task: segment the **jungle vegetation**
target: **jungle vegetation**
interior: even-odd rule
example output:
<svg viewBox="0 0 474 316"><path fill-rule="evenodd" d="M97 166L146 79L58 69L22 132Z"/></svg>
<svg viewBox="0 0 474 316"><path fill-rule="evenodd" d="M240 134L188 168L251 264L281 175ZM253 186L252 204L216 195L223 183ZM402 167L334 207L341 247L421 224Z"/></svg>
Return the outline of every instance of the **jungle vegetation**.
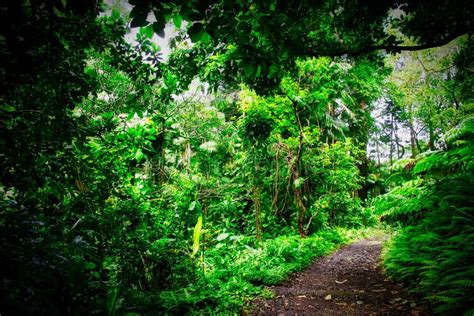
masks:
<svg viewBox="0 0 474 316"><path fill-rule="evenodd" d="M474 133L473 52L474 2L467 0L398 1L342 0L315 1L247 0L165 1L131 0L127 3L90 0L26 0L9 2L1 6L0 173L1 315L143 315L239 313L255 296L270 296L264 286L278 283L322 255L362 234L369 227L388 226L394 233L384 253L386 271L424 299L436 314L474 314ZM165 55L155 39L165 36L171 51Z"/></svg>

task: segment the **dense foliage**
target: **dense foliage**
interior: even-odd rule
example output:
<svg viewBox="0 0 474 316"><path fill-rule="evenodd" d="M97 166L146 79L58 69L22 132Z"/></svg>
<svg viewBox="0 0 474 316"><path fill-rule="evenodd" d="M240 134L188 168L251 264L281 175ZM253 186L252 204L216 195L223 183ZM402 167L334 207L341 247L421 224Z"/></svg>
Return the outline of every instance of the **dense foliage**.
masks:
<svg viewBox="0 0 474 316"><path fill-rule="evenodd" d="M149 0L130 0L134 8L131 12L132 26L142 26L149 25L159 33L163 32L164 24L170 20L180 25L182 20L187 21L186 32L191 40L203 44L195 49L206 56L203 64L212 63L213 57L221 59L227 81L242 81L262 92L274 89L289 70L294 72L296 57L340 56L346 54L357 56L376 50L383 49L394 52L404 49L412 50L443 45L460 36L472 32L472 17L474 9L472 1L460 0L453 2L444 0L428 1L375 1L333 0L320 2L271 0L236 1L214 0L197 1L171 0L157 2ZM418 39L420 46L400 45L404 41L390 31L391 27L399 29L406 35ZM398 15L390 15L390 9L400 8L408 14ZM152 22L151 11L156 21Z"/></svg>
<svg viewBox="0 0 474 316"><path fill-rule="evenodd" d="M130 1L130 17L116 10L103 12L96 1L13 1L0 8L1 21L5 24L1 35L0 156L0 250L3 265L0 313L30 315L239 313L256 295L271 295L263 287L280 282L318 257L357 236L380 219L401 228L385 256L388 271L426 295L439 313L468 312L473 296L472 172L473 136L472 103L472 39L463 36L444 50L387 57L380 49L392 52L439 46L472 31L472 2L459 0L456 8L441 0L421 5L410 1L399 8L405 12L398 20L391 11L399 2L331 1L315 4L303 0L298 6L282 1ZM169 56L162 56L154 34L162 35L167 22L177 28ZM411 150L405 150L399 131L409 128ZM131 41L127 21L138 31ZM418 42L401 46L404 35ZM377 159L370 159L374 145ZM147 23L152 10L155 21Z"/></svg>
<svg viewBox="0 0 474 316"><path fill-rule="evenodd" d="M473 100L470 90L456 90L455 85L464 86L467 77L460 77L458 72L453 83L452 76L439 76L444 72L450 72L464 57L458 55L454 60L454 65L430 74L420 59L420 64L428 73L426 82L418 82L417 92L426 96L412 101L412 118L417 118L428 128L427 143L426 147L412 146L412 158L401 159L392 165L390 175L387 180L391 191L374 199L375 206L384 221L400 225L400 230L389 246L385 255L386 268L393 276L410 284L413 291L424 296L438 314L462 314L469 315L473 313L472 306L474 272L472 268L474 260L474 236L473 228L474 205L473 178L474 141ZM426 111L434 113L426 117ZM440 88L436 91L432 90L434 86ZM416 154L419 150L426 151L420 154ZM434 129L441 133L435 135Z"/></svg>
<svg viewBox="0 0 474 316"><path fill-rule="evenodd" d="M435 307L436 312L442 314L457 312L462 312L469 316L472 311L474 293L473 288L474 271L471 266L474 261L474 234L473 167L474 149L473 145L474 125L472 116L463 121L446 135L447 149L431 153L419 159L401 164L402 171L408 179L378 200L378 209L388 220L401 222L405 226L391 244L385 258L388 271L397 277L412 284L414 290L424 294Z"/></svg>

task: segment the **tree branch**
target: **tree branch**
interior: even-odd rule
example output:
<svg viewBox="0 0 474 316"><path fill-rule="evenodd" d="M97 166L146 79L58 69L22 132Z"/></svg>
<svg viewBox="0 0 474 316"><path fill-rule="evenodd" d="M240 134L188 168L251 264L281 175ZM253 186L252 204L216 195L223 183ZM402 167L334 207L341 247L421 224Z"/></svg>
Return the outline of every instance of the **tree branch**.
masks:
<svg viewBox="0 0 474 316"><path fill-rule="evenodd" d="M332 57L346 55L356 56L361 55L380 50L384 50L389 52L412 51L417 51L432 48L443 46L447 44L461 36L468 34L470 33L466 31L461 31L449 35L439 40L431 42L418 45L401 46L397 45L377 45L364 47L353 51L344 49L338 51L334 51L327 53L319 53L311 50L307 51L307 55L311 57L318 57L325 56Z"/></svg>

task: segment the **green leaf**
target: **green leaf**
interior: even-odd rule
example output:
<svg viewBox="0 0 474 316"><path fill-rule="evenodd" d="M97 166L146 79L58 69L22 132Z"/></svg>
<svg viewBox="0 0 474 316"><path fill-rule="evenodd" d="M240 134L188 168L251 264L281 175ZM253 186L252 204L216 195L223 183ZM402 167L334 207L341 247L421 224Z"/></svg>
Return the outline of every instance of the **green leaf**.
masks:
<svg viewBox="0 0 474 316"><path fill-rule="evenodd" d="M155 33L162 38L164 38L165 34L164 30L165 26L164 23L156 22L152 24L152 28Z"/></svg>
<svg viewBox="0 0 474 316"><path fill-rule="evenodd" d="M107 297L107 315L112 316L117 315L120 309L123 304L123 298L119 298L119 294L120 290L118 287L113 287L108 290Z"/></svg>
<svg viewBox="0 0 474 316"><path fill-rule="evenodd" d="M96 264L92 262L87 262L86 265L86 269L90 270L96 268Z"/></svg>
<svg viewBox="0 0 474 316"><path fill-rule="evenodd" d="M133 18L130 26L133 28L137 27L144 26L148 25L149 23L150 22L146 21L146 16L138 16L134 18Z"/></svg>
<svg viewBox="0 0 474 316"><path fill-rule="evenodd" d="M203 27L203 24L198 22L199 23L194 23L188 30L188 35L190 36L191 40L193 43L197 42L201 39Z"/></svg>
<svg viewBox="0 0 474 316"><path fill-rule="evenodd" d="M143 15L143 13L147 10L144 7L137 5L131 9L129 16L132 18L134 18L139 15Z"/></svg>
<svg viewBox="0 0 474 316"><path fill-rule="evenodd" d="M58 17L64 18L67 16L60 10L64 10L64 8L59 8L55 6L54 5L53 10L54 14Z"/></svg>
<svg viewBox="0 0 474 316"><path fill-rule="evenodd" d="M182 19L181 15L177 14L176 13L173 17L173 22L176 28L181 28L182 20Z"/></svg>
<svg viewBox="0 0 474 316"><path fill-rule="evenodd" d="M96 78L97 76L97 72L95 68L93 67L88 66L84 68L84 73L93 78Z"/></svg>
<svg viewBox="0 0 474 316"><path fill-rule="evenodd" d="M154 24L156 23L153 23L153 27L150 25L149 25L145 27L140 28L140 33L151 39L153 37L154 31Z"/></svg>
<svg viewBox="0 0 474 316"><path fill-rule="evenodd" d="M120 18L120 14L119 9L118 11L115 7L114 9L113 7L111 17L114 20L118 20Z"/></svg>
<svg viewBox="0 0 474 316"><path fill-rule="evenodd" d="M191 41L191 42L195 43L199 42L201 37L202 33L198 33L194 34L189 34Z"/></svg>
<svg viewBox="0 0 474 316"><path fill-rule="evenodd" d="M259 64L257 67L257 71L256 72L255 77L258 77L256 78L260 77L261 73L261 67Z"/></svg>
<svg viewBox="0 0 474 316"><path fill-rule="evenodd" d="M16 111L15 107L14 107L10 105L5 105L1 107L1 111L2 110L6 112L14 112Z"/></svg>
<svg viewBox="0 0 474 316"><path fill-rule="evenodd" d="M201 34L200 41L206 44L210 43L212 39L209 33L208 33L204 31L205 32L201 32Z"/></svg>
<svg viewBox="0 0 474 316"><path fill-rule="evenodd" d="M191 258L192 256L193 258L198 251L200 246L200 238L202 227L202 220L203 222L202 215L198 217L198 219L196 224L194 228L193 235L193 245Z"/></svg>
<svg viewBox="0 0 474 316"><path fill-rule="evenodd" d="M269 68L268 79L275 78L277 75L279 71L278 66L274 65L271 65Z"/></svg>
<svg viewBox="0 0 474 316"><path fill-rule="evenodd" d="M143 154L142 149L138 149L135 154L134 159L137 160L138 164L139 163L145 158L144 152Z"/></svg>
<svg viewBox="0 0 474 316"><path fill-rule="evenodd" d="M101 117L104 119L108 119L113 117L114 115L114 113L112 112L106 112L102 114L101 113Z"/></svg>
<svg viewBox="0 0 474 316"><path fill-rule="evenodd" d="M253 76L254 72L254 68L253 65L249 64L244 67L244 72L245 76L249 78Z"/></svg>
<svg viewBox="0 0 474 316"><path fill-rule="evenodd" d="M227 238L229 235L228 233L223 233L219 235L219 237L218 235L216 239L217 241L221 241Z"/></svg>
<svg viewBox="0 0 474 316"><path fill-rule="evenodd" d="M145 7L137 6L132 9L130 13L130 17L132 18L131 25L132 29L134 27L138 27L145 26L149 24L147 21L148 14L148 10Z"/></svg>

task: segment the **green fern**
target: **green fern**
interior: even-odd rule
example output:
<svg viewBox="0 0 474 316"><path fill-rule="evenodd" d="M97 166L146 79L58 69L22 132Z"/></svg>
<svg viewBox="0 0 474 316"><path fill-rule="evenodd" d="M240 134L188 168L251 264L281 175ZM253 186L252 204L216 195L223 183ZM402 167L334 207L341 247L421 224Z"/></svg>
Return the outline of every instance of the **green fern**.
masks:
<svg viewBox="0 0 474 316"><path fill-rule="evenodd" d="M471 309L470 309L465 312L464 312L463 316L474 316L474 308L473 308Z"/></svg>
<svg viewBox="0 0 474 316"><path fill-rule="evenodd" d="M407 226L391 242L384 258L387 271L396 278L409 283L413 291L419 291L425 294L425 299L431 303L435 313L452 315L473 314L474 301L474 234L474 117L465 120L445 136L447 147L444 151L433 152L416 158L414 166L405 177L408 181L401 183L386 194L375 199L375 204L379 213L386 221L395 222ZM400 172L401 161L396 169Z"/></svg>

